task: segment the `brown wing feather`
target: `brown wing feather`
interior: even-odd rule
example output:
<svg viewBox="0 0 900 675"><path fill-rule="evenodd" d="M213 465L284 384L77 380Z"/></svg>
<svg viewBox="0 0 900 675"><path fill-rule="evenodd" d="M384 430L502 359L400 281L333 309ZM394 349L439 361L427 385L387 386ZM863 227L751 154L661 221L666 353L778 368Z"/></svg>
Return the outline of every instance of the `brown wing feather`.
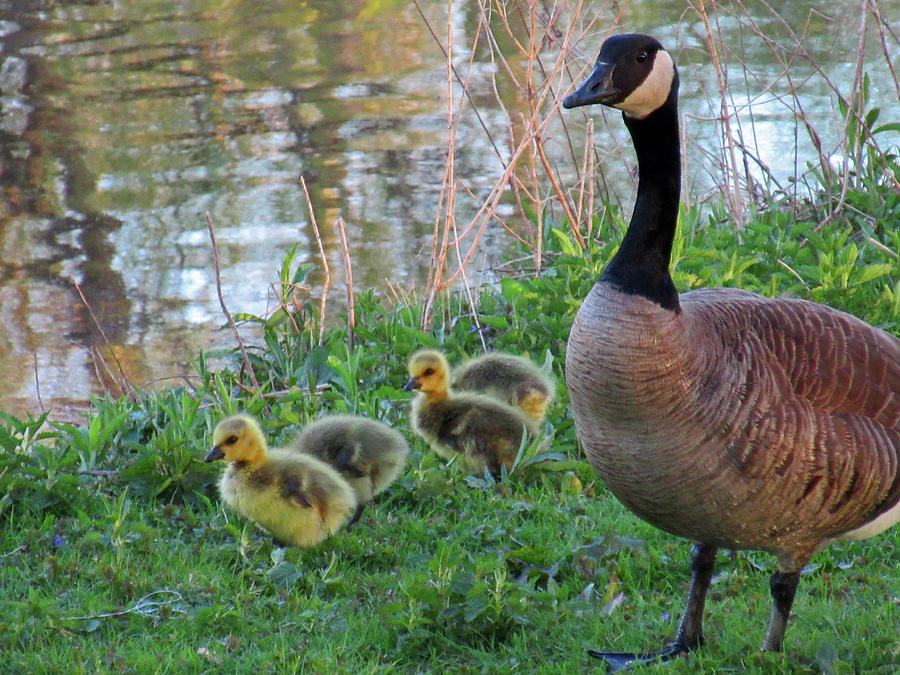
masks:
<svg viewBox="0 0 900 675"><path fill-rule="evenodd" d="M806 502L818 512L816 528L829 535L859 526L900 501L900 340L849 315L820 304L796 300L766 299L747 292L713 289L683 295L685 311L696 311L708 332L740 339L740 346L731 345L738 358L723 357L721 377L739 383L741 392L755 392L755 396L735 395L732 442L727 452L744 475L762 477L771 474L788 477L779 494L794 501L795 506Z"/></svg>
<svg viewBox="0 0 900 675"><path fill-rule="evenodd" d="M796 392L818 410L864 416L888 428L897 428L900 423L900 340L850 315L822 305L800 301L774 300L760 303L757 311L760 321L757 331L779 362L790 364L789 379Z"/></svg>

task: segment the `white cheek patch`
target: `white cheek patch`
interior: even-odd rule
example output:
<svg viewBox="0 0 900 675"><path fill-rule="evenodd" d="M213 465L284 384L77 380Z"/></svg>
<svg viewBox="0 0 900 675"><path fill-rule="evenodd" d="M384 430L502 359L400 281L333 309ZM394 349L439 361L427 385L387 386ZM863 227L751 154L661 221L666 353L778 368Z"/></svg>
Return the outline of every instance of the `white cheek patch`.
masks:
<svg viewBox="0 0 900 675"><path fill-rule="evenodd" d="M674 78L674 64L669 54L664 50L659 50L655 56L653 66L650 72L641 84L627 97L622 101L614 106L622 110L631 117L644 118L664 104L669 95Z"/></svg>

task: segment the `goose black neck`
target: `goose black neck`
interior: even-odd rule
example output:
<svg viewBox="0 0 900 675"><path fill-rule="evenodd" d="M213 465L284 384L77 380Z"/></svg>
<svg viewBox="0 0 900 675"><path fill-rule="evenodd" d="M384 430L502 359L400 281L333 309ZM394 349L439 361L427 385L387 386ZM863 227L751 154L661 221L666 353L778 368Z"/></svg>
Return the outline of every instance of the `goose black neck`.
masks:
<svg viewBox="0 0 900 675"><path fill-rule="evenodd" d="M639 183L633 214L621 246L601 276L601 280L615 286L625 293L645 297L666 308L677 312L679 308L678 295L669 272L670 257L675 232L680 194L680 141L678 129L677 79L665 104L644 118L635 118L622 114L630 132L638 159Z"/></svg>

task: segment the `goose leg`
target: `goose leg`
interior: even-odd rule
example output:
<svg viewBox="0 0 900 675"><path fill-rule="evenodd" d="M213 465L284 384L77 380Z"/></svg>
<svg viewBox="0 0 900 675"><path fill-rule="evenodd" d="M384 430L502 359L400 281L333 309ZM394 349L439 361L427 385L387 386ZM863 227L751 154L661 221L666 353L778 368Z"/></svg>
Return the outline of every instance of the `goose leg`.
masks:
<svg viewBox="0 0 900 675"><path fill-rule="evenodd" d="M703 643L702 628L702 620L706 596L710 583L717 551L716 545L698 544L692 548L691 582L684 612L675 639L661 650L642 653L618 653L587 650L591 656L605 660L612 672L629 669L632 664L654 661L667 661L686 653L698 647Z"/></svg>
<svg viewBox="0 0 900 675"><path fill-rule="evenodd" d="M800 575L799 571L791 572L785 572L777 571L770 578L770 587L773 603L766 634L762 647L762 651L781 651L783 642L785 628L789 618L791 608L795 595Z"/></svg>

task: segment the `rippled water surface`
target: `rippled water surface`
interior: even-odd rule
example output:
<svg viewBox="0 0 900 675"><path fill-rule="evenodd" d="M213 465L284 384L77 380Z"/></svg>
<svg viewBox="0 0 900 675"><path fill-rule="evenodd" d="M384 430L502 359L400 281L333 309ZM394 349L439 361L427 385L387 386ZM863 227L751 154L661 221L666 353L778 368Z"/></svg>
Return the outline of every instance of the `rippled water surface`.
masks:
<svg viewBox="0 0 900 675"><path fill-rule="evenodd" d="M215 286L213 255L204 214L209 211L216 226L224 296L231 310L262 314L271 303L270 287L285 251L299 241L301 260L317 261L318 252L299 178L305 177L332 267L342 269L335 220L341 216L347 223L357 288L411 287L423 279L428 261L422 246L429 241L440 195L447 144L445 59L413 3L390 0L336 2L137 0L126 2L40 2L0 0L2 185L0 215L0 367L5 376L0 409L18 413L80 405L110 378L98 363L120 364L133 384L140 386L188 372L186 360L228 338L216 329L223 321ZM794 113L768 88L784 74L769 52L724 12L716 20L727 39L730 30L755 71L772 79L730 83L754 100L755 146L776 175L787 176L814 151L796 138ZM696 18L676 3L658 2L622 3L622 27L655 33L671 42L682 69L682 104L687 114L703 118L714 114L718 86ZM468 51L479 22L478 2L453 2L420 1L442 40L452 37L459 67L474 59L470 88L485 124L501 138L523 97L497 79L505 111L496 104L493 76L502 68L484 48ZM852 79L856 45L853 31L842 31L833 3L795 2L786 10L789 23L809 33L808 48L831 80ZM476 119L467 113L460 129L455 168L461 184L476 196L493 185L502 169ZM834 96L814 78L803 84L808 67L799 65L796 86L804 86L804 112L821 121L836 117ZM691 152L698 156L719 137L717 125L697 120L688 125ZM884 116L900 117L894 87L885 68L873 73L873 96L886 95ZM879 4L894 35L900 31L900 1ZM603 37L600 27L582 43L582 54L592 57ZM688 177L687 184L710 185L702 159ZM520 60L510 39L497 44L515 66ZM611 3L594 3L604 19L603 28L613 23ZM460 200L460 219L474 210L473 202ZM103 361L91 357L96 348L105 351Z"/></svg>

